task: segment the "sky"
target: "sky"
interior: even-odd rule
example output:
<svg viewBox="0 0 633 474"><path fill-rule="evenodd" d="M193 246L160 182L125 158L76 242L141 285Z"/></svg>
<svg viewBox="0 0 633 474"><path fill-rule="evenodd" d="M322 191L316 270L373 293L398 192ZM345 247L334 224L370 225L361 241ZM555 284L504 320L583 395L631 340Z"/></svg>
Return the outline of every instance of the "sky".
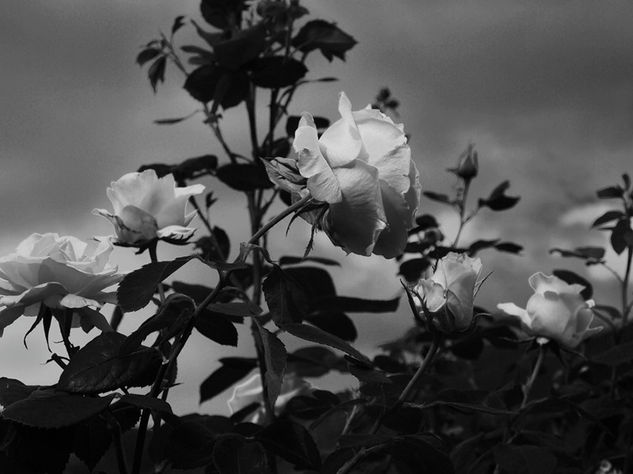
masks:
<svg viewBox="0 0 633 474"><path fill-rule="evenodd" d="M613 294L607 273L548 255L548 248L605 243L601 234L586 228L606 207L595 199L595 190L617 181L622 172L633 172L633 3L629 0L480 0L468 2L449 0L308 0L302 2L315 17L335 22L359 41L344 62L315 56L309 64L311 77L338 76L339 82L306 87L297 94L291 113L307 111L335 119L338 92L344 89L357 109L372 101L379 88L387 85L401 102L400 113L425 190L449 192L455 181L445 171L470 142L479 150L481 173L472 191L473 197L485 197L496 184L508 178L511 182L510 194L522 196L519 206L506 213L483 212L466 231L463 241L499 237L525 245L522 257L481 253L485 271L492 272L477 302L490 308L500 301L513 301L522 306L530 295L527 279L531 273L564 267L584 273L595 283L598 302L608 303ZM89 214L93 208L110 206L104 192L110 182L148 162L178 162L187 157L222 152L204 125L195 118L174 127L154 126L153 119L185 115L197 106L182 88L183 79L175 69L168 70L166 83L155 96L134 58L142 45L170 26L176 14L198 19L198 1L141 0L100 2L76 0L4 0L0 17L0 165L0 255L8 254L31 232L56 232L85 238L111 233L110 223ZM320 237L314 254L342 259L345 266L332 272L341 294L387 299L399 289L395 264L380 257L364 258L346 255ZM29 351L22 347L22 336L30 321L22 321L7 329L0 343L0 373L32 383L53 383L59 373L43 363L48 355L32 335ZM248 351L248 333L242 330L243 342L237 350L216 347L197 338L181 357L181 374L188 389L175 393L180 411L199 410L192 388L213 371L217 357ZM411 323L405 306L394 315L354 315L360 329L359 347L369 353L378 344L396 336ZM225 228L236 241L246 239L245 204L214 180L202 181L221 198L210 214L214 224ZM245 131L246 113L241 108L224 114L228 141L248 155ZM301 251L309 230L298 221L287 238L277 233L272 248L273 255ZM449 235L455 232L455 215L423 199L419 212L435 212ZM145 262L124 249L115 249L113 260L126 272ZM200 268L190 268L178 278L213 278ZM165 259L183 250L164 247L159 250ZM132 315L123 328L132 329L137 322ZM608 254L613 267L621 266L616 255ZM184 30L182 39L191 42L192 35ZM218 408L210 402L200 409Z"/></svg>

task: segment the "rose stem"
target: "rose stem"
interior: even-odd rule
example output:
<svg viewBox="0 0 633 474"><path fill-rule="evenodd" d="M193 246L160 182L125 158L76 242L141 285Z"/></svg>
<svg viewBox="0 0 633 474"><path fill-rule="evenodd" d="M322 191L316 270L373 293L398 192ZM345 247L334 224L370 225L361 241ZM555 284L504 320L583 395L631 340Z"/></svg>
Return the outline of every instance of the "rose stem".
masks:
<svg viewBox="0 0 633 474"><path fill-rule="evenodd" d="M302 198L287 208L279 214L272 219L260 229L249 239L248 244L254 244L275 225L286 217L302 207L306 204L312 199L311 195L307 195Z"/></svg>
<svg viewBox="0 0 633 474"><path fill-rule="evenodd" d="M540 345L537 359L533 368L532 372L527 381L523 389L523 399L519 409L523 409L526 405L533 385L540 370L544 357L545 351L542 344Z"/></svg>
<svg viewBox="0 0 633 474"><path fill-rule="evenodd" d="M419 380L431 363L436 355L439 348L437 335L433 340L429 349L425 357L412 378L402 392L395 403L386 411L382 415L376 422L371 430L371 434L375 434L377 432L385 418L399 408L407 399L415 388Z"/></svg>
<svg viewBox="0 0 633 474"><path fill-rule="evenodd" d="M157 248L158 240L154 240L149 246L149 250L150 258L152 263L158 263L157 254ZM164 289L162 283L158 283L157 287L159 294L161 305L165 300Z"/></svg>

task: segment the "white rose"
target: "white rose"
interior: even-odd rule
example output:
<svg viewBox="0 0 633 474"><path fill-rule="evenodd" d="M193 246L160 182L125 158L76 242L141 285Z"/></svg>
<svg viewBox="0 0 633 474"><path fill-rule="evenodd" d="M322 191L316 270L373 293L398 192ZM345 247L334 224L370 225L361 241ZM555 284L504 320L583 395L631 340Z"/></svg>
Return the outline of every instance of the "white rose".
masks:
<svg viewBox="0 0 633 474"><path fill-rule="evenodd" d="M259 403L260 407L251 414L246 420L255 423L262 421L264 413L263 400L263 391L260 374L256 373L242 383L235 386L232 396L228 401L229 408L232 414L254 403ZM286 374L283 379L279 395L275 403L275 410L277 413L281 412L287 403L295 396L309 393L312 389L312 385L303 379L291 374Z"/></svg>
<svg viewBox="0 0 633 474"><path fill-rule="evenodd" d="M436 269L431 278L420 280L415 288L429 312L433 313L441 327L449 332L454 330L461 331L468 329L471 325L473 320L474 297L481 283L481 276L482 264L479 258L474 259L464 254L451 252L438 261Z"/></svg>
<svg viewBox="0 0 633 474"><path fill-rule="evenodd" d="M103 209L94 209L93 213L107 218L113 223L118 243L126 245L139 246L157 238L169 241L185 241L193 235L196 229L187 227L196 213L186 213L186 208L189 197L204 192L204 186L200 184L184 187L177 187L172 173L158 179L155 170L149 169L142 172L128 173L112 183L107 190L107 195L112 204L113 213Z"/></svg>
<svg viewBox="0 0 633 474"><path fill-rule="evenodd" d="M315 224L329 236L333 243L348 252L363 255L379 254L391 258L402 254L408 238L407 231L413 226L420 193L419 175L411 156L411 152L401 124L396 124L388 117L379 111L369 107L353 112L351 104L345 93L341 93L339 99L339 111L341 118L329 127L319 139L312 115L304 113L295 134L293 147L297 155L297 169L301 176L306 179L305 186L314 199L329 205L323 216ZM313 215L304 214L307 220L315 219Z"/></svg>
<svg viewBox="0 0 633 474"><path fill-rule="evenodd" d="M74 311L74 326L80 324L86 331L96 326L103 330L111 329L104 317L95 309L107 302L116 303L116 293L103 291L122 280L123 275L117 273L117 267L109 264L108 259L114 247L108 242L84 242L72 236L59 236L53 233L33 234L21 242L13 254L0 258L0 336L6 327L22 315L37 317L41 304L53 309L67 308Z"/></svg>
<svg viewBox="0 0 633 474"><path fill-rule="evenodd" d="M593 306L593 300L585 301L580 294L584 287L578 284L569 284L555 276L548 276L540 272L532 275L529 279L529 283L535 293L528 300L526 309L521 308L513 303L503 303L496 305L499 309L520 319L528 332L534 335L556 340L560 343L571 348L576 347L581 341L602 330L602 327L591 327L594 316L591 306Z"/></svg>

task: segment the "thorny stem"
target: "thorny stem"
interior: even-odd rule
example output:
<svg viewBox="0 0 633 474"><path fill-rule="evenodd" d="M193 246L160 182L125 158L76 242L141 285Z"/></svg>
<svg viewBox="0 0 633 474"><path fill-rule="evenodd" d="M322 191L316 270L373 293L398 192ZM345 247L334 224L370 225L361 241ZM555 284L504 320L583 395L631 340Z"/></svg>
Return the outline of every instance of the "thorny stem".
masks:
<svg viewBox="0 0 633 474"><path fill-rule="evenodd" d="M345 474L349 473L360 460L365 457L373 453L381 450L386 448L381 444L375 446L367 448L362 448L348 461L337 471L337 474Z"/></svg>
<svg viewBox="0 0 633 474"><path fill-rule="evenodd" d="M627 263L624 277L622 280L621 294L622 302L622 315L623 319L622 328L623 328L627 325L630 309L628 301L628 290L631 271L633 259L633 247L629 246L628 248Z"/></svg>

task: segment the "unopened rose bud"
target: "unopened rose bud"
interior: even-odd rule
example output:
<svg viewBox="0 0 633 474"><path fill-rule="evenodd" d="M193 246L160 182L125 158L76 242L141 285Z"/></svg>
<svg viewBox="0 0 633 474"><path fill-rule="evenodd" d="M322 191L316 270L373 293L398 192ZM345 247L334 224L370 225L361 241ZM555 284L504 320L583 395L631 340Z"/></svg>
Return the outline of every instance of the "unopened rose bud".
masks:
<svg viewBox="0 0 633 474"><path fill-rule="evenodd" d="M472 145L470 145L465 152L460 156L459 162L456 168L448 169L452 172L463 179L469 181L476 177L478 173L478 154Z"/></svg>
<svg viewBox="0 0 633 474"><path fill-rule="evenodd" d="M435 271L431 279L421 279L415 289L420 296L423 308L428 311L442 330L446 332L463 331L471 327L474 316L474 297L481 283L480 277L482 266L480 258L474 259L465 255L452 252L439 260Z"/></svg>

